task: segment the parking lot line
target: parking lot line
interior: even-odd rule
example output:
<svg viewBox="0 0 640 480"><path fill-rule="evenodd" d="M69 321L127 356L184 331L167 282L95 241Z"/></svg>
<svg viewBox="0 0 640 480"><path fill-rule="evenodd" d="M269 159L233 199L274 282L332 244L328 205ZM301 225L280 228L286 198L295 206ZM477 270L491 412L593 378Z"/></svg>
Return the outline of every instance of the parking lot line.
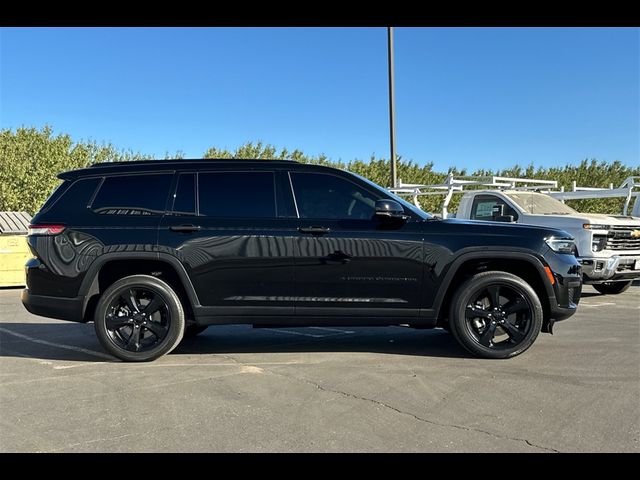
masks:
<svg viewBox="0 0 640 480"><path fill-rule="evenodd" d="M80 347L72 346L64 344L60 344L39 339L28 336L20 333L14 332L6 328L0 327L0 332L20 338L31 342L53 347L83 353L97 357L112 360L115 358L103 353Z"/></svg>

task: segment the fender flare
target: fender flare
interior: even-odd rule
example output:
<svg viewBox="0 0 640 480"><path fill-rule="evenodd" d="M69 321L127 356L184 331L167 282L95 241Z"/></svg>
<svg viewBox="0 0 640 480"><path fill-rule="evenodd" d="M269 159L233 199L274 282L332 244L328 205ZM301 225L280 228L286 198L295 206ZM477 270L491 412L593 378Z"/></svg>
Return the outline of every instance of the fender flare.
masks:
<svg viewBox="0 0 640 480"><path fill-rule="evenodd" d="M529 250L513 247L506 249L489 249L485 247L471 247L462 252L451 264L441 283L434 300L432 308L436 318L439 318L442 305L444 299L451 286L452 281L454 277L464 263L471 260L518 260L525 261L535 268L544 287L549 300L555 299L555 293L552 286L549 283L544 269L545 265L542 260Z"/></svg>
<svg viewBox="0 0 640 480"><path fill-rule="evenodd" d="M85 297L82 312L84 316L89 299L95 294L99 293L98 284L98 279L99 273L103 266L111 261L122 260L151 260L165 262L174 268L184 288L191 303L194 308L201 305L194 287L182 263L175 257L167 253L155 252L112 252L101 255L92 262L88 269L80 286L78 295Z"/></svg>

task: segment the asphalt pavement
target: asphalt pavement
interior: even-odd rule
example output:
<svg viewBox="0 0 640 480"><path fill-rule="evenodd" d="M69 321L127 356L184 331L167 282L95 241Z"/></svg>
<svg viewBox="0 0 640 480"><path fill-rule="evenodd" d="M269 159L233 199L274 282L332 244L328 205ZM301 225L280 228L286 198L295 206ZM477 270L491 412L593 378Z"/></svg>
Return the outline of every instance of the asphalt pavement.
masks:
<svg viewBox="0 0 640 480"><path fill-rule="evenodd" d="M554 335L542 334L526 353L510 360L484 360L471 357L443 330L416 330L400 327L370 328L335 327L323 328L253 329L249 326L213 326L197 337L185 340L173 353L151 363L127 364L114 360L99 346L92 324L77 324L32 316L20 305L20 289L0 289L0 452L308 452L640 452L640 284L619 295L603 296L587 285L577 315L556 325Z"/></svg>

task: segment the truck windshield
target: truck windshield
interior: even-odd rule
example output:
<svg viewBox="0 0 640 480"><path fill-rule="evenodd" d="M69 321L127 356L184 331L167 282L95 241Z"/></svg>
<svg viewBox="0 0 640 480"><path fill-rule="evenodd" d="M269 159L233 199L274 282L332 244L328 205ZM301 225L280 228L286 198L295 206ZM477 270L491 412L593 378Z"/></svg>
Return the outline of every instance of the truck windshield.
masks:
<svg viewBox="0 0 640 480"><path fill-rule="evenodd" d="M577 214L578 212L555 198L543 194L531 192L519 192L515 193L509 193L506 195L510 198L527 213L547 215L570 215Z"/></svg>

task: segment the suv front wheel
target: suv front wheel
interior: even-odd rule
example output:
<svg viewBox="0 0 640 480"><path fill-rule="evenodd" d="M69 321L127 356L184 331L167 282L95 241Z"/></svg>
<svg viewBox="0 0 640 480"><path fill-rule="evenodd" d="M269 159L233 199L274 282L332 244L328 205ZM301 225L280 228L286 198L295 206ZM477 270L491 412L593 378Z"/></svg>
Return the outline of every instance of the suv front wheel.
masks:
<svg viewBox="0 0 640 480"><path fill-rule="evenodd" d="M472 353L480 357L498 359L509 358L521 354L531 346L540 332L543 321L543 310L539 298L531 286L518 276L506 272L490 271L474 275L460 286L452 299L449 320L451 332L459 343Z"/></svg>
<svg viewBox="0 0 640 480"><path fill-rule="evenodd" d="M134 275L117 280L102 295L97 305L94 318L95 330L101 344L107 351L121 360L133 362L153 360L172 351L182 339L185 327L185 315L180 299L170 285L156 277L145 275Z"/></svg>

